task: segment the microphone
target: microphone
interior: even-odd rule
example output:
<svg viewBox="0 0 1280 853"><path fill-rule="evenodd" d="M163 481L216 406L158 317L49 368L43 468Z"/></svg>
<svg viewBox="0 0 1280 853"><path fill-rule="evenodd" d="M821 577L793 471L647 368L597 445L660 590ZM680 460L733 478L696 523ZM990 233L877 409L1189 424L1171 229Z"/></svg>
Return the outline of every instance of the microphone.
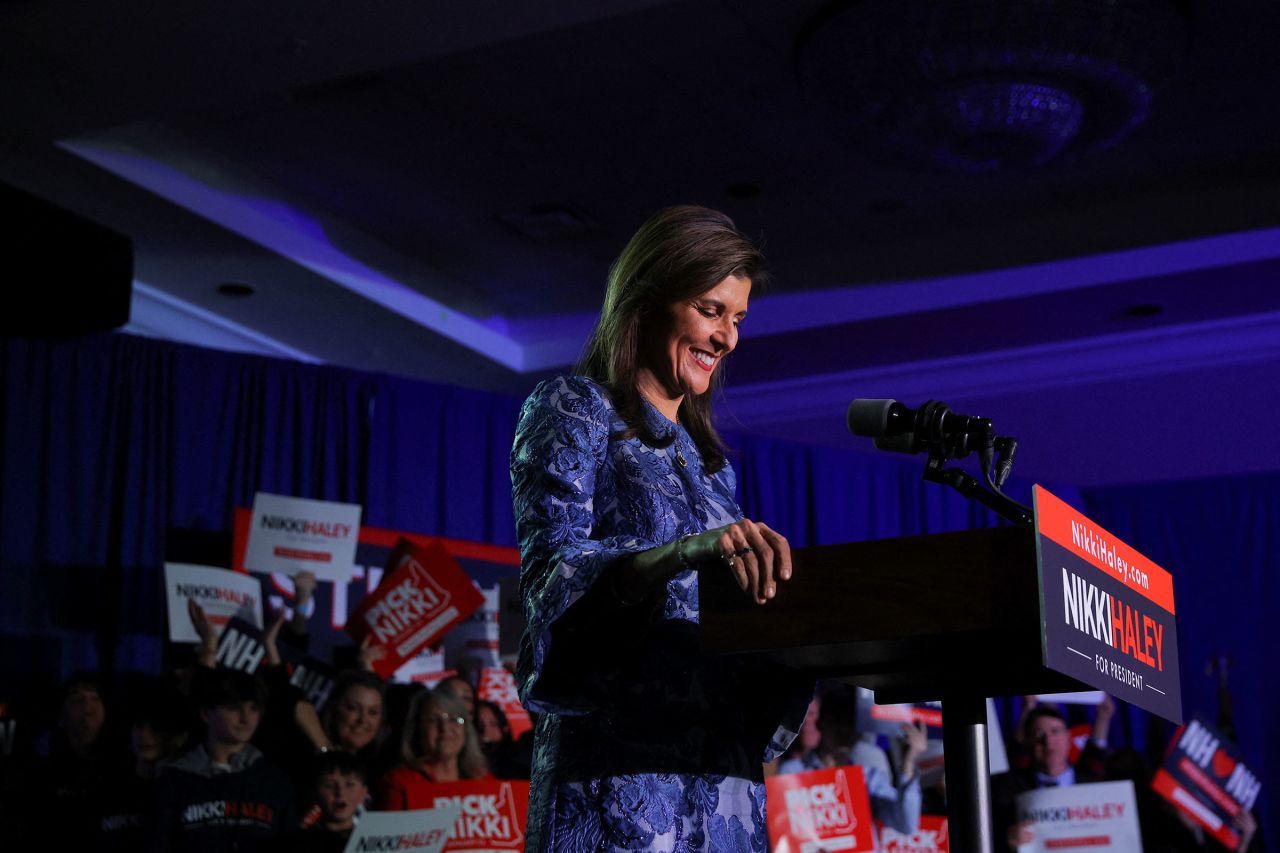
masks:
<svg viewBox="0 0 1280 853"><path fill-rule="evenodd" d="M1016 440L1010 437L998 437L995 442L995 448L998 453L995 469L994 484L997 490L1001 488L1007 480L1011 473L1013 463L1017 448Z"/></svg>
<svg viewBox="0 0 1280 853"><path fill-rule="evenodd" d="M916 453L936 448L946 449L947 454L961 459L979 440L991 435L992 425L989 419L956 414L940 401L930 401L914 410L895 400L887 399L854 399L848 408L846 420L849 431L856 435L873 438L878 449L906 453Z"/></svg>
<svg viewBox="0 0 1280 853"><path fill-rule="evenodd" d="M909 411L904 405L894 400L886 399L855 399L848 406L846 421L849 431L855 435L876 438L889 435L899 435L910 430L909 426L904 430L901 425L908 420L906 416Z"/></svg>
<svg viewBox="0 0 1280 853"><path fill-rule="evenodd" d="M913 410L892 399L855 399L850 403L846 415L847 428L855 435L872 438L877 449L911 454L927 452L929 457L924 474L925 480L950 486L968 498L975 500L1017 524L1028 525L1033 523L1034 511L1004 495L1000 488L1010 475L1017 446L1014 438L996 435L990 419L957 414L940 401L932 400ZM958 467L943 467L948 459L962 459L976 449L988 489L984 489L979 481Z"/></svg>

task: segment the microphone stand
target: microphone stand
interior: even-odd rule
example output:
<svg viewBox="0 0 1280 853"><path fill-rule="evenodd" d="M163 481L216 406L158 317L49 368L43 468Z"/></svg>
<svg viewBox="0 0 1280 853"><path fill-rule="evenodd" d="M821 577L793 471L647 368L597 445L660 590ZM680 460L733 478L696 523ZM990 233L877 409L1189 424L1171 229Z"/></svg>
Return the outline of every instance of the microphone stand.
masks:
<svg viewBox="0 0 1280 853"><path fill-rule="evenodd" d="M996 841L989 817L992 808L986 699L962 688L943 695L944 751L948 758L946 772L951 839L954 849L968 853L995 853ZM1010 438L997 438L988 423L977 437L980 441L979 455L990 489L985 488L976 478L957 467L944 467L948 458L967 455L967 440L947 442L939 433L927 442L929 455L922 479L949 486L968 498L976 500L1018 526L1031 526L1034 522L1032 511L1002 494L990 471L995 447L1000 447L1006 477L1016 443Z"/></svg>
<svg viewBox="0 0 1280 853"><path fill-rule="evenodd" d="M940 449L930 449L929 457L923 476L924 480L949 486L967 498L976 500L1006 519L1016 524L1027 526L1034 524L1033 516L1027 508L1004 495L991 492L982 486L976 478L957 467L944 467L947 455Z"/></svg>

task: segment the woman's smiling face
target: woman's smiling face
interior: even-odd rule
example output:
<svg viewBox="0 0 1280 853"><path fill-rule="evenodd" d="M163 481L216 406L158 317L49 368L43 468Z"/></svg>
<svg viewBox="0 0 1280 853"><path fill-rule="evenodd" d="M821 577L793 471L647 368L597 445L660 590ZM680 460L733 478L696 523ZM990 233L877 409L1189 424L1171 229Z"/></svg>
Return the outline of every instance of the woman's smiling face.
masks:
<svg viewBox="0 0 1280 853"><path fill-rule="evenodd" d="M747 313L751 282L748 278L730 275L699 296L670 304L664 316L642 331L642 336L637 385L642 394L673 421L683 395L702 395L709 389L712 377L722 359L736 347L740 323Z"/></svg>
<svg viewBox="0 0 1280 853"><path fill-rule="evenodd" d="M359 684L350 686L337 701L334 716L334 737L339 747L347 751L356 752L371 743L378 733L382 722L383 704L381 694L370 688Z"/></svg>

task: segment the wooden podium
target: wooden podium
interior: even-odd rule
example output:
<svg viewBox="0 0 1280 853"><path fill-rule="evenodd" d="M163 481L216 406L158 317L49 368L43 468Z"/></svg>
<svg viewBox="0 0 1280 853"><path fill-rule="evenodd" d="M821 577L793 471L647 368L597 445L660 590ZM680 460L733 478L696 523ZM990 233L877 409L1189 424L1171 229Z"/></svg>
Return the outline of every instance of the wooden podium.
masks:
<svg viewBox="0 0 1280 853"><path fill-rule="evenodd" d="M821 677L838 677L876 691L880 703L935 700L952 691L985 697L1087 689L1081 683L1042 666L1041 611L1034 529L1008 527L795 549L793 580L780 585L778 597L763 607L745 597L727 573L704 572L700 579L702 639L709 653L755 653Z"/></svg>
<svg viewBox="0 0 1280 853"><path fill-rule="evenodd" d="M700 578L701 632L707 653L757 654L823 678L838 678L875 690L877 703L942 700L950 838L955 853L990 853L993 849L989 819L991 809L985 697L1081 690L1086 686L1042 665L1042 612L1037 565L1036 529L1029 527L987 529L798 549L793 553L794 575L767 606L757 605L739 590L728 572L703 572Z"/></svg>

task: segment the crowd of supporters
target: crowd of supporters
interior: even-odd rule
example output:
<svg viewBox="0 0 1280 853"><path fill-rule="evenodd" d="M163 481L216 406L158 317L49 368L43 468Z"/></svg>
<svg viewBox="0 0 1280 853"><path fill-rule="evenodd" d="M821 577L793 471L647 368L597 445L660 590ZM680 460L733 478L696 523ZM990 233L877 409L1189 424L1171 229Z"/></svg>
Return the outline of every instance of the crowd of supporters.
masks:
<svg viewBox="0 0 1280 853"><path fill-rule="evenodd" d="M356 667L339 673L318 708L291 680L277 647L285 620L278 614L265 628L266 659L254 674L216 666L217 633L194 604L189 613L201 642L186 658L178 657L163 676L136 681L115 693L93 673L78 674L61 685L29 747L0 755L0 840L6 850L57 840L57 848L132 851L188 850L341 851L362 809L399 810L431 807L437 787L458 780L529 779L531 732L516 740L499 705L477 700L475 683L466 668L434 685L386 683L374 671L375 649L359 649ZM1095 711L1089 740L1073 761L1067 722L1059 710L1027 700L1009 742L1011 770L993 779L993 826L998 845L1011 851L1031 839L1032 827L1015 819L1014 802L1019 793L1033 788L1123 779L1135 782L1145 853L1176 853L1223 848L1149 789L1153 768L1138 753L1107 744L1114 704L1108 697ZM925 771L925 727L904 725L898 738L860 733L852 687L821 684L804 727L789 752L765 772L794 772L848 764L862 765L876 819L908 835L922 814L946 814L943 774ZM1240 852L1262 849L1253 815L1239 816ZM305 634L305 619L294 619L286 633Z"/></svg>
<svg viewBox="0 0 1280 853"><path fill-rule="evenodd" d="M216 665L217 632L194 604L189 613L202 642L187 655L179 654L163 676L133 680L125 689L105 684L96 673L80 673L62 684L40 721L23 721L40 734L0 757L0 843L7 850L57 839L56 848L111 851L342 850L360 812L366 808L389 810L427 807L433 786L466 779L528 779L532 734L516 741L500 706L477 699L466 669L435 684L388 684L373 672L373 650L359 650L358 667L338 673L319 708L291 680L276 646L284 620L280 614L265 627L267 658L253 674ZM306 631L304 618L285 631Z"/></svg>

